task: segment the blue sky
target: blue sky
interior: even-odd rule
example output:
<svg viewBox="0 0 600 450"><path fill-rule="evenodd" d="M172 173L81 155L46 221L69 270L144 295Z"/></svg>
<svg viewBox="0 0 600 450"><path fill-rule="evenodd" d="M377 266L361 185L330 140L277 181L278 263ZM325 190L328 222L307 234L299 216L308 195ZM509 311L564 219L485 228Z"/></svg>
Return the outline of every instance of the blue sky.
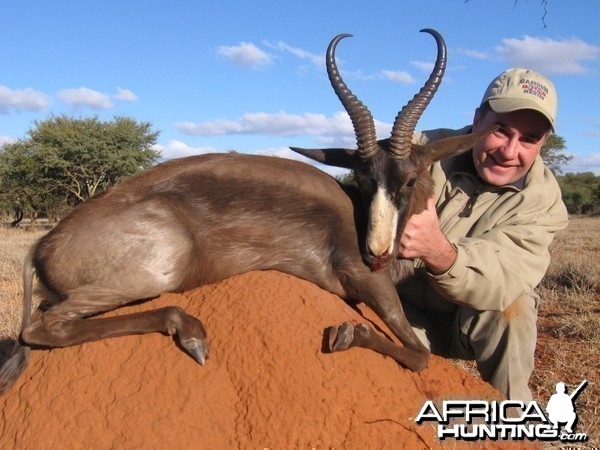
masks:
<svg viewBox="0 0 600 450"><path fill-rule="evenodd" d="M600 171L600 0L548 1L544 28L542 0L381 0L226 1L105 0L101 1L26 0L5 2L1 6L0 49L0 144L23 138L36 120L44 120L52 114L66 114L76 117L96 115L107 121L120 114L151 123L160 134L158 145L165 159L212 151L235 151L289 156L288 146L354 146L352 127L329 84L324 67L324 52L333 35L350 32L355 36L340 43L337 53L340 68L350 88L371 110L377 122L379 138L387 137L398 110L418 91L427 77L436 53L433 37L418 31L422 28L436 28L445 38L448 48L448 67L442 86L416 128L459 127L468 124L490 80L508 67L525 67L540 71L554 81L559 93L557 132L567 140L568 152L576 157L564 171Z"/></svg>

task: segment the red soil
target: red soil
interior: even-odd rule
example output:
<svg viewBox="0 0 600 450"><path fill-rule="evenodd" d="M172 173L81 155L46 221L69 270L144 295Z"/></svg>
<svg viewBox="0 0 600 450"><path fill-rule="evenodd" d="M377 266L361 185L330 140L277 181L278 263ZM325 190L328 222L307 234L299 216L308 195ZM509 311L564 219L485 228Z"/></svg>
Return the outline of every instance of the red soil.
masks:
<svg viewBox="0 0 600 450"><path fill-rule="evenodd" d="M177 304L202 320L210 337L212 353L205 366L200 366L175 345L171 338L158 334L117 338L64 349L32 351L31 365L9 392L0 399L0 448L43 449L74 448L259 448L453 448L457 442L438 441L430 424L417 425L414 419L426 400L463 399L498 399L500 395L487 384L472 377L449 362L434 356L428 369L418 374L402 368L389 358L361 349L331 354L323 352L323 330L329 325L366 320L337 297L307 282L276 272L253 272L181 294L166 294L151 302L121 309L117 314ZM480 449L483 441L472 445Z"/></svg>

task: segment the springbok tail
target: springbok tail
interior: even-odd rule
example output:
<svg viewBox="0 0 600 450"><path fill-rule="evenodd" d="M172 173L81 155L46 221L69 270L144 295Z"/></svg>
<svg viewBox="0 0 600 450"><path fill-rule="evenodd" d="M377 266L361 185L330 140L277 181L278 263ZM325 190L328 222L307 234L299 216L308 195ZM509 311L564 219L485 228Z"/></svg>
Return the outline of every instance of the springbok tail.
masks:
<svg viewBox="0 0 600 450"><path fill-rule="evenodd" d="M22 345L17 341L16 341L9 359L4 363L0 369L0 395L2 395L10 388L23 372L29 363L29 358L30 348Z"/></svg>
<svg viewBox="0 0 600 450"><path fill-rule="evenodd" d="M23 372L27 366L29 361L30 347L21 342L17 339L9 357L0 368L0 395L4 394L14 383ZM21 332L31 323L32 289L35 270L33 263L33 249L28 255L25 262L23 272L23 315L22 319Z"/></svg>

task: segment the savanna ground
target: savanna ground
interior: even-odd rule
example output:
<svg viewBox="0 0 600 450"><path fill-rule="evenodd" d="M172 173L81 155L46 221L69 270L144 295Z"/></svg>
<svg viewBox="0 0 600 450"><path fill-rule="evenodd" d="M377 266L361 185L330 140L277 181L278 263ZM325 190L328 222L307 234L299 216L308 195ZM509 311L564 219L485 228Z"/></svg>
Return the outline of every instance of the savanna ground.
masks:
<svg viewBox="0 0 600 450"><path fill-rule="evenodd" d="M571 217L569 228L557 235L551 249L552 262L547 274L538 289L541 299L538 324L538 342L535 358L535 369L530 382L534 398L541 406L545 406L559 381L566 382L569 394L584 379L588 379L588 385L577 398L575 404L579 419L575 432L588 434L589 440L584 443L576 443L572 448L598 448L600 444L600 424L598 400L600 396L599 378L600 356L600 328L599 324L600 308L600 218L582 217ZM11 342L18 334L22 310L22 288L21 273L22 263L31 244L47 231L36 229L14 229L3 227L0 232L0 362L10 353ZM460 361L454 362L476 375L475 363ZM565 447L556 443L544 443L544 448Z"/></svg>

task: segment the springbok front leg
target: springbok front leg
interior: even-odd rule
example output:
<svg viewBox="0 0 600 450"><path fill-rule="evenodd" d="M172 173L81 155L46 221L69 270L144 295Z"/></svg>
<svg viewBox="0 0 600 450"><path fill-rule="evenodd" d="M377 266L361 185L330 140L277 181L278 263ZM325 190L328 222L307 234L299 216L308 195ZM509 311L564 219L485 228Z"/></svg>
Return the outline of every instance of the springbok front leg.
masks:
<svg viewBox="0 0 600 450"><path fill-rule="evenodd" d="M338 326L329 327L326 332L330 351L340 351L355 347L361 347L373 350L384 355L389 356L405 367L417 372L423 370L427 367L430 353L414 332L404 313L402 305L388 271L383 271L360 277L362 281L361 285L357 290L360 294L360 298L378 315L404 346L400 346L375 332L370 325L364 323L357 325L348 322Z"/></svg>
<svg viewBox="0 0 600 450"><path fill-rule="evenodd" d="M405 367L417 372L424 370L427 367L429 359L429 351L425 349L416 349L408 347L402 347L374 331L370 325L366 323L355 325L349 322L347 322L341 325L329 327L326 331L330 351L339 351L346 350L353 347L359 347L372 350L381 354L392 358Z"/></svg>
<svg viewBox="0 0 600 450"><path fill-rule="evenodd" d="M155 310L107 318L73 318L53 310L63 305L59 304L45 312L29 326L23 330L21 338L26 344L34 346L66 347L111 337L158 332L177 337L180 344L198 363L204 364L209 355L209 346L205 330L201 322L178 307L165 307Z"/></svg>

